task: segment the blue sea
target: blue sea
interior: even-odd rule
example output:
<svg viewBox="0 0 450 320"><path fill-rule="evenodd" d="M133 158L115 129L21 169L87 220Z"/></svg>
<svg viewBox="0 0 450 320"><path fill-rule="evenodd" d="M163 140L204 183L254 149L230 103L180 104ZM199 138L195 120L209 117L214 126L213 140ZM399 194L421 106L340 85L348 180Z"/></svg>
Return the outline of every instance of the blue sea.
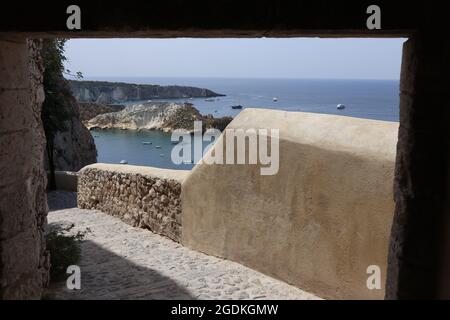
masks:
<svg viewBox="0 0 450 320"><path fill-rule="evenodd" d="M227 96L215 98L211 101L207 101L203 98L196 98L189 100L202 114L211 114L216 117L227 116L236 116L241 110L232 109L231 106L239 104L245 107L250 107L331 114L353 117L389 121L399 121L399 80L345 80L323 79L275 79L189 78L98 77L92 77L86 80L118 81L141 84L182 85L206 88ZM170 140L170 134L157 131L143 132L109 130L107 131L92 131L98 151L98 162L115 163L125 160L130 164L177 169L192 169L193 164L174 165L170 159L170 151L173 146ZM170 100L152 100L155 101L166 101L183 102L187 99L174 99ZM343 110L336 110L337 104L343 104L347 107ZM151 141L152 145L143 145L143 141ZM157 149L156 145L162 147Z"/></svg>

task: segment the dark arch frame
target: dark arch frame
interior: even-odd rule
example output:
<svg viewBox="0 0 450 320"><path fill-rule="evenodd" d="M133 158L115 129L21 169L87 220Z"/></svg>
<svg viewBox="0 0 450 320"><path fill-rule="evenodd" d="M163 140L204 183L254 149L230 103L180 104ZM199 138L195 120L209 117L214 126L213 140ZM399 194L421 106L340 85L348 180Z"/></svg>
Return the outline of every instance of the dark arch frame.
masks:
<svg viewBox="0 0 450 320"><path fill-rule="evenodd" d="M104 1L77 2L82 10L82 30L74 32L66 30L66 7L72 3L65 1L51 2L45 7L42 2L26 3L16 2L0 13L0 42L21 42L28 38L63 37L101 38L124 37L343 37L409 37L404 46L400 90L400 124L394 187L396 207L389 250L386 295L387 299L416 298L450 298L450 278L445 271L450 263L449 245L450 217L449 181L450 147L450 112L448 95L450 67L450 42L446 36L445 11L435 3L425 3L394 1L379 4L382 10L382 30L367 30L365 23L367 18L366 9L372 1L361 1L356 4L319 0L311 1L282 2L265 0L244 2L222 0L206 2L200 1L130 1L116 3ZM0 276L2 268L7 262L0 260ZM0 84L0 94L6 92ZM1 158L0 168L6 165ZM0 242L0 256L2 246L5 242ZM4 62L0 59L0 70ZM1 211L2 216L8 213Z"/></svg>

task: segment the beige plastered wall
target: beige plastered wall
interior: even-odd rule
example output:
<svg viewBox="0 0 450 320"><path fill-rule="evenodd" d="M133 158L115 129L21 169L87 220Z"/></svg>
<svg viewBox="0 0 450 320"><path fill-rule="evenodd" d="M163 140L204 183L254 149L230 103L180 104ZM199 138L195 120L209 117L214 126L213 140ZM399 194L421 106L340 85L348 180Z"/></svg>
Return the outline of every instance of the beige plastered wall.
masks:
<svg viewBox="0 0 450 320"><path fill-rule="evenodd" d="M325 298L342 299L383 299L389 236L394 211L393 182L398 123L353 118L341 116L257 109L244 109L227 128L254 129L280 129L279 158L280 163L278 174L263 177L260 173L260 165L216 165L198 164L182 183L182 243L190 248L235 261L280 279ZM368 290L366 282L369 276L367 269L371 265L379 266L381 273L381 289ZM205 157L210 157L215 153L214 148Z"/></svg>

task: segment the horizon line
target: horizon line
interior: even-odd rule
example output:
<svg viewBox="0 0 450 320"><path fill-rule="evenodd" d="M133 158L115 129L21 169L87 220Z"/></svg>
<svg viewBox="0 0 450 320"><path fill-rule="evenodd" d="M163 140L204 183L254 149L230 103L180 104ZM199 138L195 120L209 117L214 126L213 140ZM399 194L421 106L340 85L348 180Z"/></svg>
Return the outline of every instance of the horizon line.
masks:
<svg viewBox="0 0 450 320"><path fill-rule="evenodd" d="M73 80L89 80L89 78L143 78L141 79L150 78L177 79L240 79L263 80L342 80L377 81L400 81L400 78L336 78L332 77L328 78L318 77L272 77L265 76L261 77L245 77L237 76L233 77L227 76L146 76L140 75L136 76L128 75L123 76L117 75L90 75L92 76L87 76L81 79L70 79Z"/></svg>

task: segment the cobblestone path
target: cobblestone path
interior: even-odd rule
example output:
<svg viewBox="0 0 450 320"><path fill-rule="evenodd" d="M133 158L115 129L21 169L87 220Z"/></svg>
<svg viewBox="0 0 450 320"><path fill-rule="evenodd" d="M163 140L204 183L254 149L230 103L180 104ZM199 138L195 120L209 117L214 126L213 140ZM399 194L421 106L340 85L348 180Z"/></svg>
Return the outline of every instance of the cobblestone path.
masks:
<svg viewBox="0 0 450 320"><path fill-rule="evenodd" d="M55 299L318 299L315 296L236 263L191 250L163 237L146 230L132 227L113 217L98 211L66 207L74 206L74 194L57 192L49 196L49 206L52 211L48 215L48 223L76 224L73 232L91 229L82 245L82 257L79 265L81 269L81 290L71 291L60 285L55 285L48 290L47 297Z"/></svg>

